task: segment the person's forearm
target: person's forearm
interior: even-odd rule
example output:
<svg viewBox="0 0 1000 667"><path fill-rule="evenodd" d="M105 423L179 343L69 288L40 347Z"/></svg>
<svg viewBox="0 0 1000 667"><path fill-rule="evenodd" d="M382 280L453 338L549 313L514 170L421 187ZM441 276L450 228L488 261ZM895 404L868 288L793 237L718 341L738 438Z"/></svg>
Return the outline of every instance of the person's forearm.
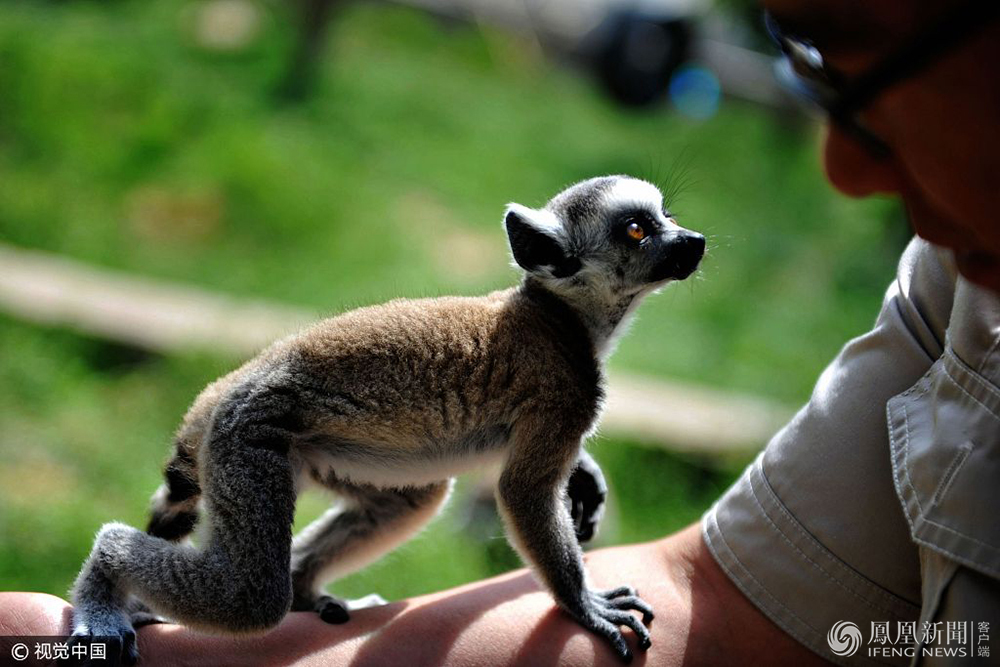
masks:
<svg viewBox="0 0 1000 667"><path fill-rule="evenodd" d="M604 640L584 630L555 606L550 596L537 585L529 573L523 570L447 591L435 593L353 613L349 623L338 626L325 624L313 613L291 613L277 629L263 636L238 638L210 636L173 625L152 625L139 630L140 661L148 666L181 661L188 665L268 665L273 664L379 666L396 663L417 666L512 665L621 665ZM651 626L653 645L647 652L635 651L636 663L652 666L701 665L806 665L826 663L786 635L758 611L727 578L705 548L697 524L670 537L652 543L603 549L587 554L587 567L596 588L626 581L637 588L658 613ZM0 611L0 619L12 633L32 634L65 632L68 606L49 596L24 596L33 600L12 605L22 612ZM636 649L635 636L629 636L630 645Z"/></svg>

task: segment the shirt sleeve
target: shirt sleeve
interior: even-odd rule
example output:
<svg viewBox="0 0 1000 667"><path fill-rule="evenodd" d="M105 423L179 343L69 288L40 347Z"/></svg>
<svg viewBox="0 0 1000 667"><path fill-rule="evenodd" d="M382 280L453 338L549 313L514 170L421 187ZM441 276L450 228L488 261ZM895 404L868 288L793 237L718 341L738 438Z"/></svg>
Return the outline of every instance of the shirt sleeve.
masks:
<svg viewBox="0 0 1000 667"><path fill-rule="evenodd" d="M846 620L868 634L873 622L915 621L919 618L921 591L919 555L895 490L885 407L889 399L913 386L942 355L955 292L956 272L949 253L915 238L901 257L896 280L890 285L873 330L849 342L820 376L809 401L703 518L703 537L718 563L750 600L786 632L817 653L836 663L844 660L833 651L827 635L836 624ZM907 658L869 658L860 651L851 658L851 664L907 664Z"/></svg>

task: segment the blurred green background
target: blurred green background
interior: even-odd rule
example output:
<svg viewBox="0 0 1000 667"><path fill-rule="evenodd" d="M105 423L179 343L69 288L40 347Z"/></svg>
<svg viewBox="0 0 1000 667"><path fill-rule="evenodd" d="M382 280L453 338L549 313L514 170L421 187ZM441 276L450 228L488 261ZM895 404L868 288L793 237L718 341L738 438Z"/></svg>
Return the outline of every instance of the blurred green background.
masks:
<svg viewBox="0 0 1000 667"><path fill-rule="evenodd" d="M819 168L817 129L728 98L711 119L693 122L662 106L638 111L617 107L580 73L549 61L525 38L489 28L450 25L413 9L387 5L348 5L331 26L312 93L299 103L282 102L275 94L295 38L287 6L257 3L255 32L238 48L207 48L196 39L197 2L120 0L113 2L21 2L0 4L0 239L15 246L52 251L97 265L241 296L261 297L330 313L399 296L479 293L516 282L500 223L506 201L536 206L574 180L607 173L632 173L676 191L669 205L683 225L706 233L711 249L697 277L647 301L611 363L615 368L757 395L795 405L806 399L816 375L845 341L870 325L907 234L897 207L885 201L851 202L831 191ZM0 314L0 588L66 594L100 524L112 519L144 526L147 498L157 486L174 427L199 388L240 361L200 351L162 356ZM751 454L709 457L671 453L670 443L625 442L598 436L591 449L607 470L613 496L601 544L653 539L696 519L739 473ZM335 588L345 595L406 596L465 582L517 566L498 523L473 500L475 483L464 483L443 516L412 543ZM302 500L301 520L317 514L329 500L313 494Z"/></svg>

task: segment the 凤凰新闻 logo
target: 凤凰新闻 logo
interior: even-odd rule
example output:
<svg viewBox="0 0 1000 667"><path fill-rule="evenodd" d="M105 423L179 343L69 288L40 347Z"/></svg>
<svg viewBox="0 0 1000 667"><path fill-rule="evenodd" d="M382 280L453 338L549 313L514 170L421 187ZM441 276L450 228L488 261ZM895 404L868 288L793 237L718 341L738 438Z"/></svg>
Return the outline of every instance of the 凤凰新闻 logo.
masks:
<svg viewBox="0 0 1000 667"><path fill-rule="evenodd" d="M838 621L831 628L827 636L828 645L833 653L839 656L851 656L857 651L861 644L862 638L861 630L854 623L847 621Z"/></svg>

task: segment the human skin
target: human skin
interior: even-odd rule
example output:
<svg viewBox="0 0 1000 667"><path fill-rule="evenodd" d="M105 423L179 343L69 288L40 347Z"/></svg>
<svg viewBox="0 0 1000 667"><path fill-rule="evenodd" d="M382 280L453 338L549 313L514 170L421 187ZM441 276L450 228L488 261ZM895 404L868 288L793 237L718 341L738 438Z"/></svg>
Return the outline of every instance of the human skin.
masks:
<svg viewBox="0 0 1000 667"><path fill-rule="evenodd" d="M953 249L959 271L972 281L1000 292L1000 83L995 75L1000 62L1000 22L996 21L923 71L888 88L861 112L865 123L890 146L891 154L881 159L870 154L855 139L831 125L827 130L822 152L826 176L837 189L852 198L884 193L901 197L914 232L933 243ZM895 1L889 0L766 0L765 5L782 25L813 41L829 63L849 77L857 75L897 49L924 26L935 25L939 18L958 3L948 0Z"/></svg>
<svg viewBox="0 0 1000 667"><path fill-rule="evenodd" d="M528 572L521 570L503 576L354 613L347 625L328 625L311 612L290 613L279 627L264 636L236 638L204 635L176 625L151 625L138 630L140 661L149 665L182 663L188 665L348 665L358 667L405 664L412 667L448 665L492 667L622 665L602 639L590 633L557 608ZM718 567L702 542L699 526L695 525L667 538L650 543L603 549L586 554L587 566L596 587L612 587L626 577L658 611L650 627L653 645L646 653L636 650L635 636L628 634L637 665L659 666L702 665L822 665L827 663L794 641L753 607ZM4 593L0 595L0 634L67 634L72 607L57 597L38 594Z"/></svg>

